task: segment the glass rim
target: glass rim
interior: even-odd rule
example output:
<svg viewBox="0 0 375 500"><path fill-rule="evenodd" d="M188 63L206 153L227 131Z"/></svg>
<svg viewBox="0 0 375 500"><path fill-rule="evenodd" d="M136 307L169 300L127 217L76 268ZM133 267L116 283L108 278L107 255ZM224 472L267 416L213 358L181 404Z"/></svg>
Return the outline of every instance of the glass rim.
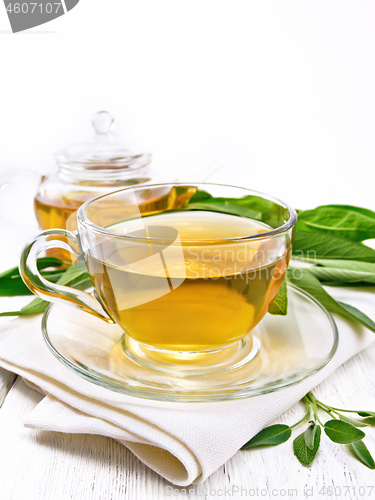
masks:
<svg viewBox="0 0 375 500"><path fill-rule="evenodd" d="M139 236L128 234L121 234L106 228L104 228L96 224L87 217L87 207L100 199L106 197L125 191L157 188L171 186L182 186L186 187L190 186L194 187L199 186L213 186L224 187L241 190L249 194L263 198L276 203L289 211L289 219L282 225L274 229L258 234L254 234L245 236L213 239L180 239L181 243L204 244L230 243L257 240L269 239L285 233L292 228L293 228L297 221L297 214L296 210L282 200L262 192L238 186L217 183L197 182L166 182L162 183L133 186L100 195L87 201L78 208L77 213L77 220L86 227L105 236L109 236L113 238L127 239L145 241L156 241L171 242L176 241L171 239L145 236Z"/></svg>

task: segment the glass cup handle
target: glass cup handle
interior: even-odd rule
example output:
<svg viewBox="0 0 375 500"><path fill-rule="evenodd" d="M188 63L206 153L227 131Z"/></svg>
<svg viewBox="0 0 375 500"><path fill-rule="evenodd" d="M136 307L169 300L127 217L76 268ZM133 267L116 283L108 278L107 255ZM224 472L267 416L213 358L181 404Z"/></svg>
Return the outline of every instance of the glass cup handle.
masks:
<svg viewBox="0 0 375 500"><path fill-rule="evenodd" d="M20 274L26 285L34 294L45 300L55 303L68 303L109 323L114 323L98 300L89 293L71 287L48 281L39 273L37 266L37 259L40 253L50 248L62 248L74 254L75 257L80 258L78 238L72 232L61 229L51 229L43 232L27 243L22 252L19 268ZM72 244L70 245L64 241L51 239L53 236L64 236Z"/></svg>

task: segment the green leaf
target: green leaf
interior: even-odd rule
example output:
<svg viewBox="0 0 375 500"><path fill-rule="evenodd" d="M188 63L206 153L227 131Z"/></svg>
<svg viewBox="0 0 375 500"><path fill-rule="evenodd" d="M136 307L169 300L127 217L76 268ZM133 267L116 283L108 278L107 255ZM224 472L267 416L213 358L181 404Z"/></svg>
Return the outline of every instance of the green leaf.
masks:
<svg viewBox="0 0 375 500"><path fill-rule="evenodd" d="M366 315L353 306L335 300L323 287L317 278L312 274L308 268L289 268L287 272L287 279L315 297L319 302L331 312L339 314L349 319L360 323L375 333L375 323Z"/></svg>
<svg viewBox="0 0 375 500"><path fill-rule="evenodd" d="M22 280L21 276L13 275L14 276L7 277L0 279L0 296L8 296L6 297L15 296L21 296L32 295L32 293L27 287ZM50 281L55 283L62 275L64 271L57 271L53 271L41 272L41 275Z"/></svg>
<svg viewBox="0 0 375 500"><path fill-rule="evenodd" d="M374 218L375 220L375 212L369 209L367 209L355 206L348 205L334 204L328 204L330 205L325 205L325 207L346 209L352 211L360 213L367 216L367 217Z"/></svg>
<svg viewBox="0 0 375 500"><path fill-rule="evenodd" d="M37 259L37 266L39 270L42 270L51 267L60 267L65 262L60 259L53 257L43 257Z"/></svg>
<svg viewBox="0 0 375 500"><path fill-rule="evenodd" d="M20 276L13 276L11 277L5 277L0 280L0 296L4 297L17 296L21 296L32 295L32 293L27 287Z"/></svg>
<svg viewBox="0 0 375 500"><path fill-rule="evenodd" d="M342 309L340 310L345 310L347 313L337 311L338 313L343 315L352 320L356 320L370 330L375 332L375 322L371 320L368 316L353 306L340 301L336 301Z"/></svg>
<svg viewBox="0 0 375 500"><path fill-rule="evenodd" d="M358 242L371 238L375 238L375 213L365 209L353 210L353 207L347 206L320 206L312 210L306 210L299 213L299 221L303 223L305 227L316 232L321 232L324 234L330 234L338 238L343 238Z"/></svg>
<svg viewBox="0 0 375 500"><path fill-rule="evenodd" d="M68 285L73 286L76 280L80 280L84 277L89 277L86 265L81 262L76 262L67 269L61 278L58 283L62 285Z"/></svg>
<svg viewBox="0 0 375 500"><path fill-rule="evenodd" d="M366 427L370 425L371 424L364 422L366 421L358 421L354 419L352 419L343 415L339 415L340 420L341 420L357 427Z"/></svg>
<svg viewBox="0 0 375 500"><path fill-rule="evenodd" d="M341 444L349 444L362 439L366 435L363 431L348 423L340 420L328 420L324 426L324 430L326 434L333 442Z"/></svg>
<svg viewBox="0 0 375 500"><path fill-rule="evenodd" d="M297 228L293 245L293 257L310 260L323 259L338 259L353 260L367 262L375 262L375 250L360 243L335 237L328 234L324 234L317 232L304 231Z"/></svg>
<svg viewBox="0 0 375 500"><path fill-rule="evenodd" d="M273 301L270 305L268 311L270 314L275 315L286 315L287 313L288 300L287 295L287 285L286 280L285 278L278 293Z"/></svg>
<svg viewBox="0 0 375 500"><path fill-rule="evenodd" d="M371 469L375 469L375 464L374 460L365 444L361 439L360 441L354 442L350 444L351 450L352 448L353 453L358 460L366 466Z"/></svg>
<svg viewBox="0 0 375 500"><path fill-rule="evenodd" d="M319 267L309 268L311 272L321 280L326 280L326 284L343 285L348 284L352 286L355 284L360 285L367 283L375 284L375 264L366 262L346 260L326 259L318 259L313 262Z"/></svg>
<svg viewBox="0 0 375 500"><path fill-rule="evenodd" d="M373 263L364 262L352 260L348 260L342 259L338 260L334 259L316 259L313 263L326 267L333 267L333 268L349 270L359 272L367 273L371 273L375 276L375 264Z"/></svg>
<svg viewBox="0 0 375 500"><path fill-rule="evenodd" d="M14 267L12 268L7 270L1 273L0 274L0 280L2 280L4 278L9 278L13 276L19 276L19 271L18 267Z"/></svg>
<svg viewBox="0 0 375 500"><path fill-rule="evenodd" d="M291 436L291 431L290 427L284 424L277 424L267 427L262 430L257 434L240 449L248 449L260 446L272 446L281 444L287 441Z"/></svg>
<svg viewBox="0 0 375 500"><path fill-rule="evenodd" d="M259 220L261 218L262 214L251 209L241 206L229 203L218 204L212 203L189 203L186 208L188 210L200 210L218 212L233 215L255 219Z"/></svg>
<svg viewBox="0 0 375 500"><path fill-rule="evenodd" d="M19 273L18 267L14 267L0 274L0 296L19 296L32 295L32 293L24 283ZM55 258L45 257L37 260L37 266L40 272L41 270L53 267L60 267L63 262L59 259ZM61 274L61 270L50 270L52 271L43 272L40 274L55 282Z"/></svg>
<svg viewBox="0 0 375 500"><path fill-rule="evenodd" d="M375 417L368 417L370 418L366 418L365 421L368 425L375 427Z"/></svg>
<svg viewBox="0 0 375 500"><path fill-rule="evenodd" d="M375 412L367 411L361 411L356 413L359 414L357 415L364 417L375 417Z"/></svg>
<svg viewBox="0 0 375 500"><path fill-rule="evenodd" d="M208 200L213 198L213 196L207 192L203 190L197 190L194 195L190 198L189 203L194 203L199 202L204 200Z"/></svg>
<svg viewBox="0 0 375 500"><path fill-rule="evenodd" d="M340 268L315 266L315 267L308 268L310 272L321 281L341 283L344 284L349 284L359 282L363 282L375 284L375 273L369 272L364 272Z"/></svg>
<svg viewBox="0 0 375 500"><path fill-rule="evenodd" d="M319 448L321 435L321 427L315 424L316 428L314 438L314 443L313 448L310 449L307 445L305 439L305 432L296 437L293 442L293 447L295 455L302 465L309 466L313 461Z"/></svg>
<svg viewBox="0 0 375 500"><path fill-rule="evenodd" d="M311 450L314 448L315 438L318 427L320 428L317 423L312 423L306 430L304 433L304 439L307 447Z"/></svg>
<svg viewBox="0 0 375 500"><path fill-rule="evenodd" d="M280 222L285 218L285 209L276 203L258 196L248 195L241 198L230 198L214 197L203 191L197 191L183 208L185 210L206 210L252 218L263 222L274 228L280 226Z"/></svg>

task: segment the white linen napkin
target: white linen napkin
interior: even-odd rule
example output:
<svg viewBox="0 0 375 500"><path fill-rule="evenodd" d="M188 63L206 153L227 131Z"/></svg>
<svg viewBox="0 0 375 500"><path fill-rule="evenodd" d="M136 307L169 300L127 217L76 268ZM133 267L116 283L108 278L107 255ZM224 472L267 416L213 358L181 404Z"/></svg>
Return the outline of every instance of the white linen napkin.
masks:
<svg viewBox="0 0 375 500"><path fill-rule="evenodd" d="M140 399L113 392L85 380L57 360L45 345L40 328L41 316L16 318L0 325L0 366L22 376L47 396L28 415L25 425L37 429L70 433L98 434L116 439L131 450L136 456L155 471L174 484L181 486L202 482L235 454L244 443L288 409L350 357L370 345L375 338L373 332L335 316L339 328L340 338L339 348L330 363L316 374L293 387L264 395L240 400L214 403L169 403ZM375 292L367 288L359 289L331 288L330 292L338 299L356 306L370 316L374 316Z"/></svg>

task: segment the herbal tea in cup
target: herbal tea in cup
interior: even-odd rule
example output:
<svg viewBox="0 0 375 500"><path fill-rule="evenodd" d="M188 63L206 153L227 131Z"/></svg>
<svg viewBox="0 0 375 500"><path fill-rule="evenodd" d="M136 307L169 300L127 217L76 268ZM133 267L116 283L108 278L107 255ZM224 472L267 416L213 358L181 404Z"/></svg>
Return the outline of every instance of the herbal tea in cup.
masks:
<svg viewBox="0 0 375 500"><path fill-rule="evenodd" d="M49 230L40 235L23 250L21 272L26 283L34 293L53 302L64 300L109 322L116 322L124 332L119 342L121 355L145 367L169 373L172 366L197 374L214 366L217 372L221 367L230 368L230 359L235 354L236 364L240 360L245 338L251 343L251 330L262 319L279 290L284 279L290 256L296 213L283 202L243 188L211 184L179 184L175 183L124 189L87 201L77 212L78 229L75 234L62 230ZM51 242L52 234L66 236L75 248L75 253L87 266L94 288L93 294L47 282L39 276L35 261L40 250L62 241Z"/></svg>

